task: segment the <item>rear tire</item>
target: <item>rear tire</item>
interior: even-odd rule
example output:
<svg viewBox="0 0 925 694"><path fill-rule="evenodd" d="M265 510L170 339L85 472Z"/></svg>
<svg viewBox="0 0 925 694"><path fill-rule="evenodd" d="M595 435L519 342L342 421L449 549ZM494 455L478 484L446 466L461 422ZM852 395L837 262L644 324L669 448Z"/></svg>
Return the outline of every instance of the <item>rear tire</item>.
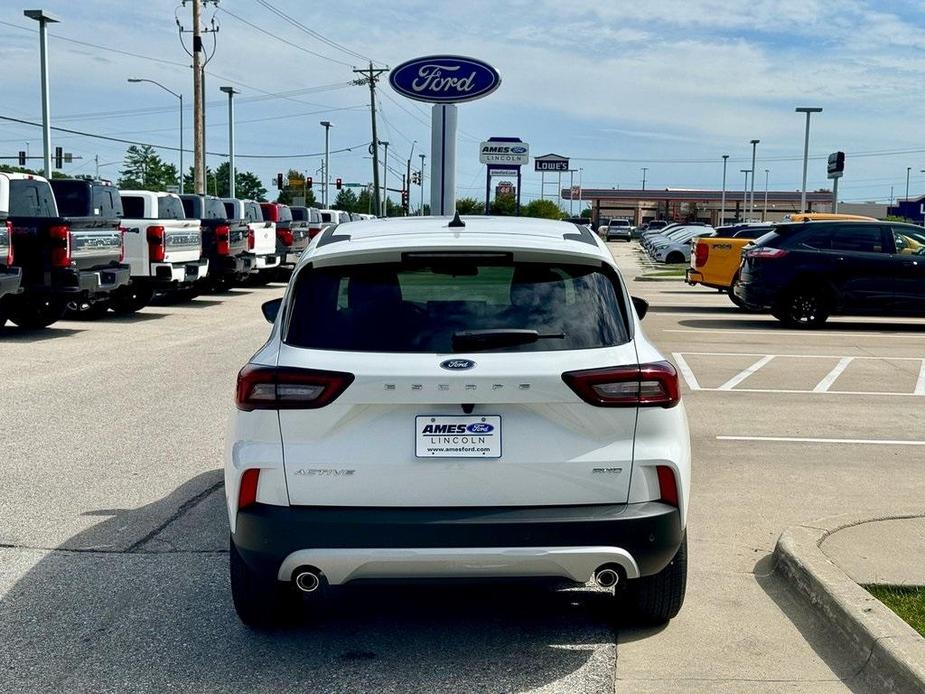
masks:
<svg viewBox="0 0 925 694"><path fill-rule="evenodd" d="M66 309L66 303L56 298L17 297L8 298L6 309L6 317L17 326L24 329L40 329L49 326L63 317Z"/></svg>
<svg viewBox="0 0 925 694"><path fill-rule="evenodd" d="M141 287L129 286L129 287L114 294L111 298L109 304L110 308L117 314L122 315L126 315L134 313L148 305L154 296L154 291L149 287Z"/></svg>
<svg viewBox="0 0 925 694"><path fill-rule="evenodd" d="M666 264L677 264L684 263L685 259L683 254L678 252L672 252L667 256L665 260Z"/></svg>
<svg viewBox="0 0 925 694"><path fill-rule="evenodd" d="M772 315L787 326L797 328L816 328L821 326L828 318L830 314L830 301L826 294L817 288L798 286L786 292L773 308Z"/></svg>
<svg viewBox="0 0 925 694"><path fill-rule="evenodd" d="M662 624L673 618L679 613L685 599L687 576L687 540L686 533L676 554L669 564L660 573L630 581L628 591L631 603L638 616L647 623Z"/></svg>
<svg viewBox="0 0 925 694"><path fill-rule="evenodd" d="M234 608L241 622L249 627L257 629L266 629L284 625L291 619L296 601L290 587L272 579L268 580L258 575L248 567L237 550L234 541L229 539L229 560L231 589Z"/></svg>

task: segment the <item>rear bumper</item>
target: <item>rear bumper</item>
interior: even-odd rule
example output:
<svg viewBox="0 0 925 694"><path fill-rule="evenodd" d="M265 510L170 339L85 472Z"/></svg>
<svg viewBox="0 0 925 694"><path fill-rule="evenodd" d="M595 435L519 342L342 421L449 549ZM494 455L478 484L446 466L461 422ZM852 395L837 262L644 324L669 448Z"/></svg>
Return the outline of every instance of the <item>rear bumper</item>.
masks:
<svg viewBox="0 0 925 694"><path fill-rule="evenodd" d="M269 269L278 267L280 263L280 255L269 254L267 255L259 255L255 256L255 268L258 270Z"/></svg>
<svg viewBox="0 0 925 694"><path fill-rule="evenodd" d="M6 295L11 295L19 293L21 282L21 268L17 267L10 267L8 268L0 269L0 298Z"/></svg>
<svg viewBox="0 0 925 694"><path fill-rule="evenodd" d="M65 294L84 293L91 296L97 294L106 294L128 283L131 279L130 268L127 264L96 270L66 271L67 281L55 285L51 291Z"/></svg>
<svg viewBox="0 0 925 694"><path fill-rule="evenodd" d="M771 291L754 283L747 283L737 282L734 286L733 291L736 297L742 301L748 308L757 310L772 308L776 300L777 291Z"/></svg>
<svg viewBox="0 0 925 694"><path fill-rule="evenodd" d="M209 263L207 259L201 259L194 262L168 263L152 263L150 279L159 284L185 284L195 282L206 277L208 271Z"/></svg>
<svg viewBox="0 0 925 694"><path fill-rule="evenodd" d="M238 512L233 542L247 565L262 576L288 581L295 567L309 564L322 570L330 583L337 584L360 578L554 576L582 582L589 580L592 571L603 563L618 563L630 578L655 574L667 566L682 542L683 530L678 509L658 502L628 504L543 507L457 508L387 508L287 507L258 504Z"/></svg>
<svg viewBox="0 0 925 694"><path fill-rule="evenodd" d="M243 254L235 256L220 256L219 262L215 264L216 271L220 274L243 276L255 269L255 257L249 254Z"/></svg>
<svg viewBox="0 0 925 694"><path fill-rule="evenodd" d="M695 270L692 268L688 268L685 272L685 282L690 285L703 284L703 274L699 271Z"/></svg>

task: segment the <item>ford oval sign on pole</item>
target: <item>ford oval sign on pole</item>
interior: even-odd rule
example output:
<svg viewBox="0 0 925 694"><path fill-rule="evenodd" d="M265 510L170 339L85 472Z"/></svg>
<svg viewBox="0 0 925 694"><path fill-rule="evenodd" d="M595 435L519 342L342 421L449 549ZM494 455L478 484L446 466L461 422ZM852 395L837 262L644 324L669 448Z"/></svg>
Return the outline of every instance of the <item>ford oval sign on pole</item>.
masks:
<svg viewBox="0 0 925 694"><path fill-rule="evenodd" d="M500 86L501 80L499 73L487 63L473 58L449 55L433 55L406 61L390 71L389 83L396 92L414 100L432 103L431 199L431 215L452 215L455 209L455 174L457 115L456 104L471 101L490 94Z"/></svg>

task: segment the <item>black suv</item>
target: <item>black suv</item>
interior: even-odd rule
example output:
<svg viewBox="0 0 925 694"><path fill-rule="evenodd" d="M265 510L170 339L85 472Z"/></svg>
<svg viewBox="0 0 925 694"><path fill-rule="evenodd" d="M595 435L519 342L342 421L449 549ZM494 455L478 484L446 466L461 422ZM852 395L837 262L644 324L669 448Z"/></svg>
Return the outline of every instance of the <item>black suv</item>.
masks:
<svg viewBox="0 0 925 694"><path fill-rule="evenodd" d="M744 252L739 277L734 288L735 295L748 307L754 309L770 309L773 315L787 325L810 327L821 325L831 314L898 316L925 316L925 229L915 225L887 222L860 222L820 221L778 225Z"/></svg>

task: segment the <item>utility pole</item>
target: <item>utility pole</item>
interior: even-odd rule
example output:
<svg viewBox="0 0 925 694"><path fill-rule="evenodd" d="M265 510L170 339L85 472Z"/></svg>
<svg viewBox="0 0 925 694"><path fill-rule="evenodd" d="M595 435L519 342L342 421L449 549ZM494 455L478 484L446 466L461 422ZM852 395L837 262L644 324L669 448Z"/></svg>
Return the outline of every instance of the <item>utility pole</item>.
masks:
<svg viewBox="0 0 925 694"><path fill-rule="evenodd" d="M726 179L727 163L729 156L728 154L722 154L723 164L722 188L720 217L719 224L721 225L725 224L726 191Z"/></svg>
<svg viewBox="0 0 925 694"><path fill-rule="evenodd" d="M211 58L205 55L202 38L204 33L217 33L218 29L213 18L210 29L202 29L202 5L210 3L217 6L218 0L181 0L183 7L190 1L192 5L192 29L187 32L180 23L178 17L176 21L181 40L181 44L193 60L192 68L193 72L194 157L193 174L194 193L201 196L207 194L205 140L205 112L204 108L205 66ZM182 33L191 33L193 41L192 50L188 50L182 43ZM180 176L182 182L183 171Z"/></svg>
<svg viewBox="0 0 925 694"><path fill-rule="evenodd" d="M740 221L745 221L745 212L746 204L748 200L748 175L750 171L749 169L743 169L739 171L744 174L745 178L742 207Z"/></svg>
<svg viewBox="0 0 925 694"><path fill-rule="evenodd" d="M99 157L97 153L94 157L95 165L95 180L99 180L100 177L99 172Z"/></svg>
<svg viewBox="0 0 925 694"><path fill-rule="evenodd" d="M387 179L388 169L387 158L389 142L385 141L380 143L384 146L384 158L383 181L382 180L383 190L382 207L380 211L380 216L384 217L388 217L388 198Z"/></svg>
<svg viewBox="0 0 925 694"><path fill-rule="evenodd" d="M228 95L228 116L229 138L229 191L228 195L231 199L236 197L236 176L234 146L234 122L233 99L234 94L241 93L230 86L221 86L220 90Z"/></svg>
<svg viewBox="0 0 925 694"><path fill-rule="evenodd" d="M642 190L645 191L646 181L646 176L648 168L649 167L642 167L643 176L642 179Z"/></svg>
<svg viewBox="0 0 925 694"><path fill-rule="evenodd" d="M370 152L373 158L373 184L375 208L380 211L378 156L378 142L376 120L375 85L380 75L388 70L384 68L374 68L371 60L368 69L353 69L354 73L363 75L363 77L354 81L355 85L368 85L370 90L370 105L372 136L372 143L370 147Z"/></svg>
<svg viewBox="0 0 925 694"><path fill-rule="evenodd" d="M419 215L422 216L424 215L424 181L425 159L425 154L419 154L421 161L420 177L421 199L421 206L419 211Z"/></svg>
<svg viewBox="0 0 925 694"><path fill-rule="evenodd" d="M911 167L907 167L906 185L905 192L905 199L907 203L909 199L909 189L910 179Z"/></svg>
<svg viewBox="0 0 925 694"><path fill-rule="evenodd" d="M325 128L325 156L323 168L322 185L323 185L322 194L322 203L325 209L329 209L328 204L329 166L329 131L332 126L332 123L328 121L323 121L319 124Z"/></svg>
<svg viewBox="0 0 925 694"><path fill-rule="evenodd" d="M751 182L751 190L749 206L749 214L754 215L754 198L755 176L756 150L756 146L761 141L757 139L753 139L749 142L752 144L753 151L751 169L750 169L752 177Z"/></svg>
<svg viewBox="0 0 925 694"><path fill-rule="evenodd" d="M768 203L768 189L769 173L769 169L765 169L766 178L764 196L764 210L762 218L762 221L767 221Z"/></svg>
<svg viewBox="0 0 925 694"><path fill-rule="evenodd" d="M822 112L822 107L796 107L795 112L806 113L805 137L804 144L803 169L801 203L800 212L806 212L806 197L807 181L810 122L811 114Z"/></svg>
<svg viewBox="0 0 925 694"><path fill-rule="evenodd" d="M48 62L47 45L47 24L52 23L57 23L59 19L41 10L24 10L24 16L39 22L40 54L42 101L43 143L43 172L45 177L50 179L52 170L51 163L51 137L50 114L50 96Z"/></svg>

